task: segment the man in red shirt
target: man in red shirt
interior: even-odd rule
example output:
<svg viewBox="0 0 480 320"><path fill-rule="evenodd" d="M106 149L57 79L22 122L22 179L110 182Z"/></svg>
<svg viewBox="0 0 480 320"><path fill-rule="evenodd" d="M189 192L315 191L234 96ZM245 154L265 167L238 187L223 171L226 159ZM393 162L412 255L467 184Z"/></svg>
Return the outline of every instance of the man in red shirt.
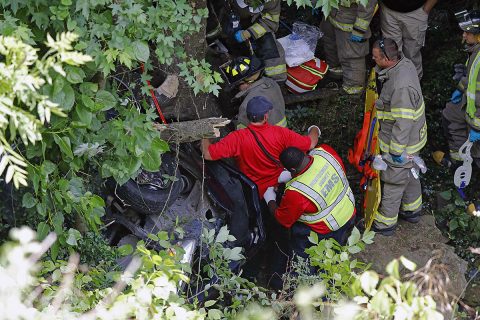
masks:
<svg viewBox="0 0 480 320"><path fill-rule="evenodd" d="M343 163L337 153L329 146L324 144L317 148L312 150L308 156L300 149L293 147L286 148L280 155L280 161L288 171L292 174L293 178L287 182L285 192L279 206L277 206L274 188L268 188L264 196L270 211L281 225L291 229L291 248L295 254L304 258L308 258L305 249L312 245L308 239L311 230L317 233L319 239L333 238L343 246L346 242L348 234L354 222L355 212L355 203L353 193L349 186Z"/></svg>
<svg viewBox="0 0 480 320"><path fill-rule="evenodd" d="M262 196L268 187L278 185L277 180L283 169L278 160L281 152L288 147L293 146L305 152L313 148L317 144L320 131L318 127L313 126L308 129L308 136L303 136L289 129L277 126L273 126L268 123L269 111L273 109L272 103L266 98L262 96L258 96L252 98L247 105L247 117L250 122L247 128L234 131L218 142L213 144L207 139L202 139L202 152L206 160L218 160L224 158L234 158L239 169L258 186L259 195ZM256 136L265 149L275 160L271 159L262 149L254 136Z"/></svg>

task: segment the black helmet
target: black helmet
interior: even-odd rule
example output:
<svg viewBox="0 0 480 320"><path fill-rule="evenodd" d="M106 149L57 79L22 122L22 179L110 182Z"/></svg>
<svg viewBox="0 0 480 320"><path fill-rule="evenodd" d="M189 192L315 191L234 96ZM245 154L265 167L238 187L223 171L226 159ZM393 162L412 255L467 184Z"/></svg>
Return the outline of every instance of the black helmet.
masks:
<svg viewBox="0 0 480 320"><path fill-rule="evenodd" d="M472 10L468 11L464 10L459 12L455 13L455 16L458 22L461 29L465 32L467 32L475 34L479 34L480 32L480 11L476 10Z"/></svg>
<svg viewBox="0 0 480 320"><path fill-rule="evenodd" d="M264 65L260 59L254 56L250 57L246 57L240 56L225 64L220 67L220 69L224 75L227 81L231 85L235 85L246 78L247 78L264 69Z"/></svg>

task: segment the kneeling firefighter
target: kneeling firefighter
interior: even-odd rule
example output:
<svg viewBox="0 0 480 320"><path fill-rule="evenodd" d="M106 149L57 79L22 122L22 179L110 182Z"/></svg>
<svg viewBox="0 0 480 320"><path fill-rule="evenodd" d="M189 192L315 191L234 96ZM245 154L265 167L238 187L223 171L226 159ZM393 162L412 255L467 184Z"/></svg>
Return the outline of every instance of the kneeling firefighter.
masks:
<svg viewBox="0 0 480 320"><path fill-rule="evenodd" d="M250 54L254 54L264 62L265 68L265 75L273 79L278 82L284 82L287 78L285 58L285 53L283 48L276 40L275 33L278 29L280 16L281 4L281 0L272 0L268 1L258 0L211 0L212 4L210 7L217 12L217 16L223 27L223 35L232 42L230 47L240 44L246 44L245 48L250 47Z"/></svg>
<svg viewBox="0 0 480 320"><path fill-rule="evenodd" d="M229 63L222 66L221 70L224 74L229 84L234 87L238 86L239 92L235 95L234 99L243 99L238 111L238 121L237 128L245 128L249 123L246 110L248 102L254 97L261 96L265 97L273 103L273 108L269 113L268 123L286 128L287 123L285 115L285 102L280 87L273 79L263 76L264 70L264 66L261 60L254 56L251 57L238 57Z"/></svg>

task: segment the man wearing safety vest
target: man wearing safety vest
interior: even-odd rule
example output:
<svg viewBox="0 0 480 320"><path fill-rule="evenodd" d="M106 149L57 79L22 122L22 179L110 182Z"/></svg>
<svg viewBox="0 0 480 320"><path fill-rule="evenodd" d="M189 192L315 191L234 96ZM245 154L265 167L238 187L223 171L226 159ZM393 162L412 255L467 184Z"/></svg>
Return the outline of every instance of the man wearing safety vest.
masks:
<svg viewBox="0 0 480 320"><path fill-rule="evenodd" d="M426 144L427 138L427 128L425 114L425 105L416 69L412 62L407 57L402 57L395 41L385 38L374 43L372 53L373 58L377 64L376 69L377 75L381 85L381 92L379 98L375 103L380 127L378 139L381 152L388 165L386 170L381 171L380 178L382 182L382 196L379 211L374 217L373 230L387 236L393 235L397 222L398 216L412 223L419 222L422 205L422 192L419 177L419 168L412 160Z"/></svg>
<svg viewBox="0 0 480 320"><path fill-rule="evenodd" d="M334 150L327 145L323 144L319 147L311 150L308 156L297 147L287 147L280 155L280 160L282 164L289 172L284 171L279 178L279 182L286 182L286 190L278 207L274 187L268 188L264 195L264 199L268 203L269 209L279 223L285 227L291 229L291 248L296 255L305 258L309 258L304 250L312 245L308 239L311 231L317 232L319 239L333 238L343 246L354 223L355 211L355 202L353 193L348 182L342 160Z"/></svg>
<svg viewBox="0 0 480 320"><path fill-rule="evenodd" d="M330 67L329 71L333 76L343 77L343 89L348 94L357 94L363 91L365 85L366 71L365 57L369 52L369 39L371 35L369 26L375 12L377 0L368 0L366 6L352 2L349 7L340 5L338 9L332 8L331 14L321 23L321 28L324 33L323 41L324 45L326 61Z"/></svg>
<svg viewBox="0 0 480 320"><path fill-rule="evenodd" d="M265 63L265 74L276 81L283 82L287 80L287 74L284 49L276 40L275 34L278 29L279 25L281 6L281 0L271 0L267 1L261 0L227 0L230 8L233 12L227 13L223 23L228 25L233 24L228 28L233 31L233 37L236 42L241 43L252 40L254 53ZM239 22L235 20L239 18Z"/></svg>
<svg viewBox="0 0 480 320"><path fill-rule="evenodd" d="M474 143L471 150L471 155L478 167L480 167L480 130L480 22L480 11L472 10L471 12L463 11L456 14L460 27L464 31L463 38L466 43L466 51L470 54L466 66L456 65L456 73L453 78L458 81L457 89L452 93L451 102L447 103L442 113L443 118L442 125L449 144L449 157L443 157L443 152L438 151L434 153L434 158L437 163L450 167L453 169L457 168L462 160L458 153L459 148L469 139Z"/></svg>
<svg viewBox="0 0 480 320"><path fill-rule="evenodd" d="M253 98L259 96L265 97L272 103L273 107L269 114L268 123L274 125L285 127L287 126L287 121L285 115L285 102L280 87L273 79L263 76L264 66L261 60L254 56L249 57L238 57L234 59L229 63L221 67L222 71L227 79L228 83L232 86L238 86L239 92L235 95L234 99L243 99L239 108L238 115L238 120L237 129L246 128L249 123L246 110L248 102Z"/></svg>

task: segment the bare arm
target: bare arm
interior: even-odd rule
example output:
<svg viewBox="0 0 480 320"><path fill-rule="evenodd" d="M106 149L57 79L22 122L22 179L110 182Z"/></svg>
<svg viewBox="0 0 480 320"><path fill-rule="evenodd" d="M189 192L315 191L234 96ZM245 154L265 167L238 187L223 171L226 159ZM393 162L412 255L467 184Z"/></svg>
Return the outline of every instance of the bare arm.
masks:
<svg viewBox="0 0 480 320"><path fill-rule="evenodd" d="M436 4L439 1L437 0L427 0L424 5L423 8L424 12L425 11L428 15L432 9Z"/></svg>
<svg viewBox="0 0 480 320"><path fill-rule="evenodd" d="M212 158L208 149L211 144L212 144L210 140L211 139L202 139L201 142L201 147L204 159L208 160L212 160Z"/></svg>
<svg viewBox="0 0 480 320"><path fill-rule="evenodd" d="M311 141L310 148L311 149L312 149L318 144L318 140L320 133L319 129L315 127L308 132L308 135Z"/></svg>

